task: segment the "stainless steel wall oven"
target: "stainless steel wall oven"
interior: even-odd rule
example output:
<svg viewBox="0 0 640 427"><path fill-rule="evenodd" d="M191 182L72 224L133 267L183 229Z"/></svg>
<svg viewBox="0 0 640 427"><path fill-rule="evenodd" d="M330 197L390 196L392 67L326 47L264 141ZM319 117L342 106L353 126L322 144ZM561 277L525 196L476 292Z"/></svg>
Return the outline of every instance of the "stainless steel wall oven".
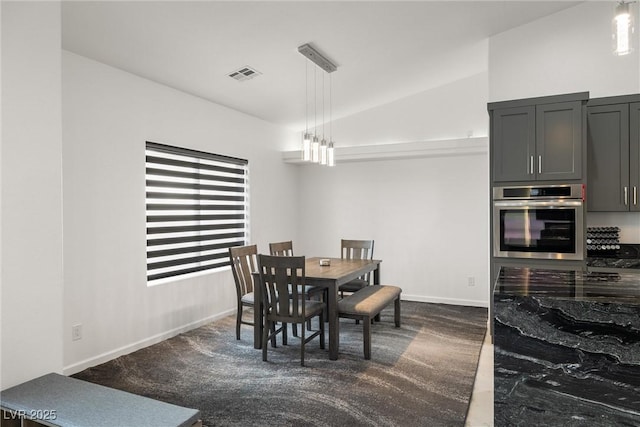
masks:
<svg viewBox="0 0 640 427"><path fill-rule="evenodd" d="M566 185L552 185L497 187L493 188L493 252L495 257L569 260L584 260L584 184L568 184Z"/></svg>

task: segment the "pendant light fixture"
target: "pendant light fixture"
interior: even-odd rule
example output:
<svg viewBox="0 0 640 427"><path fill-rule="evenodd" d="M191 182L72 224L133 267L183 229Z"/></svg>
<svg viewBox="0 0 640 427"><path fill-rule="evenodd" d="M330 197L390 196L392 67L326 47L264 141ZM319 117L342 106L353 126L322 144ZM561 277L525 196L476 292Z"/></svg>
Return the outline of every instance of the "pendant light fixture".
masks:
<svg viewBox="0 0 640 427"><path fill-rule="evenodd" d="M633 16L630 10L630 2L621 1L616 5L613 21L613 32L614 54L621 56L629 54L633 49L632 43L634 30L633 21Z"/></svg>
<svg viewBox="0 0 640 427"><path fill-rule="evenodd" d="M335 166L335 161L334 144L332 139L331 128L332 113L331 94L331 78L330 74L337 69L337 66L321 54L308 43L298 47L298 51L307 58L305 72L305 97L306 101L305 112L305 118L306 124L303 136L302 153L302 160L329 166ZM314 80L314 122L313 133L309 133L308 120L308 106L309 102L308 95L308 64L309 60L315 64L313 76ZM321 100L322 104L322 133L320 134L317 119L317 105L318 101L317 80L318 82L317 71L319 67L322 72L322 96ZM329 141L326 140L325 129L326 120L325 119L325 96L326 92L325 87L325 74L329 74L329 90L330 94L329 101Z"/></svg>

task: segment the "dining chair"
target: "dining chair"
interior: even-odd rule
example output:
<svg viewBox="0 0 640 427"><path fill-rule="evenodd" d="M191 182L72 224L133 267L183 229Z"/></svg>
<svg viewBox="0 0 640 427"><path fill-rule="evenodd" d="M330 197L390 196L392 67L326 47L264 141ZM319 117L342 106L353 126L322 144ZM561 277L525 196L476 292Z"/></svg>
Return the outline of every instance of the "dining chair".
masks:
<svg viewBox="0 0 640 427"><path fill-rule="evenodd" d="M341 239L341 259L373 259L374 240L351 240ZM357 291L370 284L370 273L367 274L339 286L340 296L344 298L344 292L352 293Z"/></svg>
<svg viewBox="0 0 640 427"><path fill-rule="evenodd" d="M273 256L293 256L293 246L292 241L284 241L282 242L269 243L270 254Z"/></svg>
<svg viewBox="0 0 640 427"><path fill-rule="evenodd" d="M269 243L270 254L273 256L293 256L293 245L292 241L283 241L279 242ZM305 286L305 291L308 298L311 299L312 296L319 295L322 301L328 301L325 297L326 292L325 288L319 287L309 286ZM296 325L292 325L293 336L298 336L297 329ZM309 322L308 327L309 331L311 327ZM326 311L325 316L326 318Z"/></svg>
<svg viewBox="0 0 640 427"><path fill-rule="evenodd" d="M229 248L229 255L231 263L234 280L236 285L237 299L236 334L236 339L240 341L240 336L241 324L254 326L254 322L243 320L244 307L249 307L254 308L254 286L252 273L257 271L257 257L258 253L256 244L248 246L239 246Z"/></svg>
<svg viewBox="0 0 640 427"><path fill-rule="evenodd" d="M301 366L304 366L304 355L305 345L319 335L320 348L325 349L324 324L323 312L326 304L322 301L310 300L306 297L305 276L305 256L275 256L258 254L258 262L261 291L263 300L265 325L263 332L262 343L263 361L267 361L267 345L269 341L275 342L274 338L278 333L282 334L283 345L287 345L287 324L304 324L314 317L319 316L319 330L312 333L309 337L305 337L305 328L301 326L300 349ZM276 327L276 322L281 322L281 327ZM288 293L290 298L281 298Z"/></svg>

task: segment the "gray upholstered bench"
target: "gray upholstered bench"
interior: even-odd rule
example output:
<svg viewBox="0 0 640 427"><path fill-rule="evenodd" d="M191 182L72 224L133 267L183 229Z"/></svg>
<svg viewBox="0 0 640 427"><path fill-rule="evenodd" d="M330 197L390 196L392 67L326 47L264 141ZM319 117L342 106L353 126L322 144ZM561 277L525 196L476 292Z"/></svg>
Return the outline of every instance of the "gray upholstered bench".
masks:
<svg viewBox="0 0 640 427"><path fill-rule="evenodd" d="M174 405L54 373L51 373L3 391L0 395L2 426L50 426L73 427L122 427L126 426L171 427L192 427L201 426L200 411Z"/></svg>
<svg viewBox="0 0 640 427"><path fill-rule="evenodd" d="M338 302L339 317L350 318L363 321L364 359L371 359L371 320L376 316L387 306L394 301L394 318L396 327L400 327L400 295L402 291L400 287L388 285L373 285L367 286L344 298Z"/></svg>

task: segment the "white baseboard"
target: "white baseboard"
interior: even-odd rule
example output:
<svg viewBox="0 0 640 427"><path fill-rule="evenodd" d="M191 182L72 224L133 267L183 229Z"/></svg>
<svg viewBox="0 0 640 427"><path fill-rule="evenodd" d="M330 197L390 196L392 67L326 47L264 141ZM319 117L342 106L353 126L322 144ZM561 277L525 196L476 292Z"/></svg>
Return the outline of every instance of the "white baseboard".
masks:
<svg viewBox="0 0 640 427"><path fill-rule="evenodd" d="M486 301L461 299L449 298L433 297L413 295L408 295L403 293L401 299L403 300L421 302L456 305L465 306L481 307L488 308L488 302Z"/></svg>
<svg viewBox="0 0 640 427"><path fill-rule="evenodd" d="M88 368L107 362L116 358L133 352L160 342L180 334L204 325L213 321L223 318L236 312L235 308L230 310L211 316L153 336L102 354L81 361L70 365L63 368L63 374L67 376L80 372Z"/></svg>

